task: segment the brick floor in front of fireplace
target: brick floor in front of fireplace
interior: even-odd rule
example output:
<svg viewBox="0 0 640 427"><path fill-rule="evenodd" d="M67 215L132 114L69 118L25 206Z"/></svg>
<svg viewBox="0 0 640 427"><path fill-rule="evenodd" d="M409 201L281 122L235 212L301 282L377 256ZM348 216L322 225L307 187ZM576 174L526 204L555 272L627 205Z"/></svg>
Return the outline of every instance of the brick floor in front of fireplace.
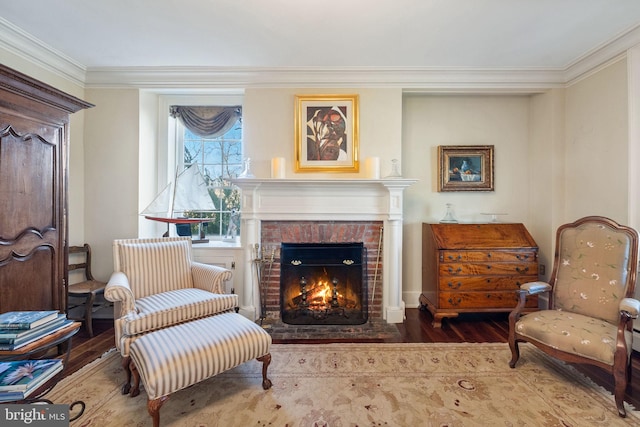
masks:
<svg viewBox="0 0 640 427"><path fill-rule="evenodd" d="M293 325L284 323L279 319L275 319L265 318L261 323L263 327L271 336L274 343L306 341L341 342L401 342L402 340L400 332L395 324L390 324L383 320L379 320L373 319L361 325ZM260 324L260 320L256 321Z"/></svg>

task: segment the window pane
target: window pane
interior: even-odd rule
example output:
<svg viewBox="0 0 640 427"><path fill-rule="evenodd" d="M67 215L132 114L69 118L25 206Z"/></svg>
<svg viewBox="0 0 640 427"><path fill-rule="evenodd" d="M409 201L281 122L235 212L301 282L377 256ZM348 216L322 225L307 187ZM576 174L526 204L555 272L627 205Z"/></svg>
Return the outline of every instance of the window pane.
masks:
<svg viewBox="0 0 640 427"><path fill-rule="evenodd" d="M204 149L203 164L221 164L223 160L222 149L223 142L217 141L205 140L203 146L204 144Z"/></svg>
<svg viewBox="0 0 640 427"><path fill-rule="evenodd" d="M203 138L195 135L183 126L184 149L183 158L185 167L191 164L198 164L208 188L216 209L216 212L192 212L189 216L205 218L212 218L209 222L203 223L202 228L207 238L216 239L225 239L230 232L233 236L240 236L240 222L239 218L240 200L239 190L231 184L230 179L235 178L243 171L243 151L241 122L239 120L225 135L215 138ZM198 236L200 232L200 226L196 224L191 227L193 236Z"/></svg>

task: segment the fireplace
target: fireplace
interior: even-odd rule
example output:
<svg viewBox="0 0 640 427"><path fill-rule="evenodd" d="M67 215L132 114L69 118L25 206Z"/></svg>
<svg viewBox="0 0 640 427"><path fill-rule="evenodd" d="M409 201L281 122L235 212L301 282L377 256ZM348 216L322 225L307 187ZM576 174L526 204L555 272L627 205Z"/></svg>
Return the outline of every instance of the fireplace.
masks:
<svg viewBox="0 0 640 427"><path fill-rule="evenodd" d="M289 324L318 325L357 325L366 323L368 316L365 251L363 243L281 243L280 291L280 304L282 321Z"/></svg>
<svg viewBox="0 0 640 427"><path fill-rule="evenodd" d="M280 265L276 263L265 279L268 283L266 288L259 289L254 272L255 247L279 249L281 242L303 243L307 242L322 243L364 242L367 255L367 278L369 301L368 313L369 319L382 319L389 323L401 323L404 319L404 302L402 298L402 213L404 189L417 181L410 179L398 178L374 180L362 179L261 179L247 178L232 181L242 189L241 202L242 240L245 253L244 285L240 292L240 312L247 317L255 320L260 316L263 306L267 316L280 314ZM372 232L364 231L368 226Z"/></svg>

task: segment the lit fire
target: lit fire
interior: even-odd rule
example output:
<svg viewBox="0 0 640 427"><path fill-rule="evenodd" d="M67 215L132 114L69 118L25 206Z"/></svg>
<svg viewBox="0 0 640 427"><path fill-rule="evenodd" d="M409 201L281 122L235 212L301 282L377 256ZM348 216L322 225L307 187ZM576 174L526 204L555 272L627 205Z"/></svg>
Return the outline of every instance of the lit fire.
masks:
<svg viewBox="0 0 640 427"><path fill-rule="evenodd" d="M309 304L309 308L313 310L322 310L331 307L334 299L341 299L341 295L335 290L333 288L332 284L326 281L320 281L307 291L307 300Z"/></svg>

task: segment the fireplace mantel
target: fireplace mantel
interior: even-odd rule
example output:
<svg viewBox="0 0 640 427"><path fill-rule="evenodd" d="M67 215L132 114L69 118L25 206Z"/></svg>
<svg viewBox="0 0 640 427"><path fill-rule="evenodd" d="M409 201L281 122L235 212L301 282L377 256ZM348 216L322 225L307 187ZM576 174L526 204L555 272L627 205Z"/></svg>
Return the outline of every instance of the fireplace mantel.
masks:
<svg viewBox="0 0 640 427"><path fill-rule="evenodd" d="M368 221L375 220L383 222L383 272L382 276L383 316L388 323L401 323L404 319L404 303L402 299L402 241L403 195L404 189L415 183L414 179L395 178L378 180L364 179L237 179L232 182L242 190L241 213L241 239L245 247L246 272L254 272L252 262L255 244L260 245L260 221ZM259 293L255 274L244 274L244 289L241 304L241 312L246 316L255 320L259 317Z"/></svg>

